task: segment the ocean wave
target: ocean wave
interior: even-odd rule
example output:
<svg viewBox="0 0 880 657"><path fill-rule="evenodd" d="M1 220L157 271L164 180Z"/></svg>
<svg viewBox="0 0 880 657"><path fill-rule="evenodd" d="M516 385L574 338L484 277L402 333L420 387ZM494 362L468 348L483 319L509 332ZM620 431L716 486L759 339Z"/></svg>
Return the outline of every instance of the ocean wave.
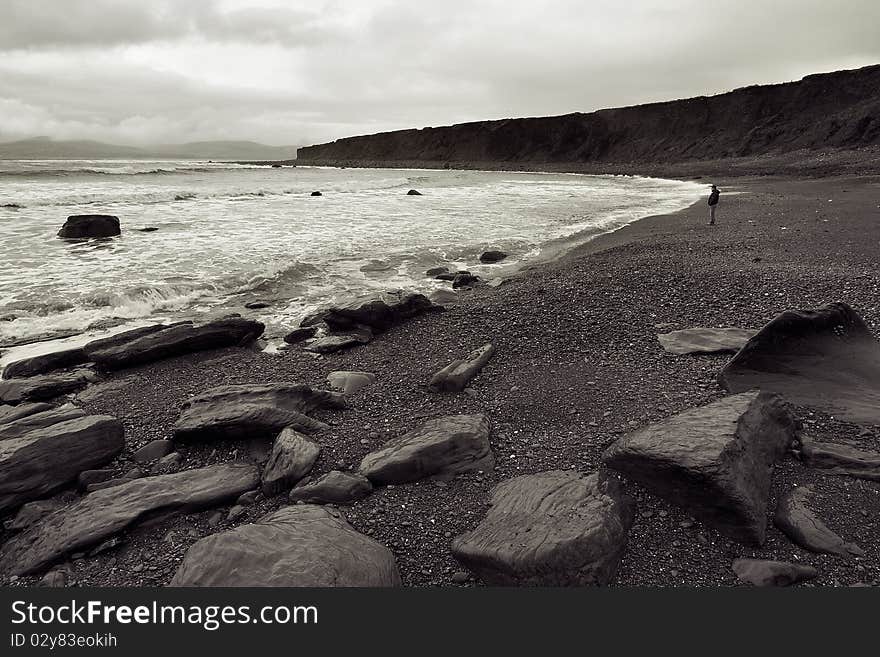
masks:
<svg viewBox="0 0 880 657"><path fill-rule="evenodd" d="M190 165L178 165L172 164L155 166L145 169L136 165L129 164L114 166L74 166L59 168L26 167L11 169L0 168L0 178L7 177L24 177L28 178L94 176L139 176L195 173L222 172L238 169L258 169L263 167L229 164L212 164L201 163Z"/></svg>

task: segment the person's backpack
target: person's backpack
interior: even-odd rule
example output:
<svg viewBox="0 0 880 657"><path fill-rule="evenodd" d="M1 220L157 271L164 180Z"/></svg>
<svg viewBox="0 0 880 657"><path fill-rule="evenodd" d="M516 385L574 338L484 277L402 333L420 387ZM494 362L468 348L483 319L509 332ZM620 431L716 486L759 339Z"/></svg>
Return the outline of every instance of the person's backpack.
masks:
<svg viewBox="0 0 880 657"><path fill-rule="evenodd" d="M716 189L712 191L709 197L708 202L708 206L713 206L717 204L719 199L719 190Z"/></svg>

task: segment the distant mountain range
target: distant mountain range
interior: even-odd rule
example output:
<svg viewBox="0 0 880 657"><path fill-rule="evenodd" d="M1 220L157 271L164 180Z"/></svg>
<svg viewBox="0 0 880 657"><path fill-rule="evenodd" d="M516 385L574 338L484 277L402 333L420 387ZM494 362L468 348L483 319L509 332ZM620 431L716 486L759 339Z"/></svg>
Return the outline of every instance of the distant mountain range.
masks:
<svg viewBox="0 0 880 657"><path fill-rule="evenodd" d="M174 159L225 160L289 160L296 157L296 146L271 146L249 141L207 141L178 144L166 144L147 147L139 147L109 144L96 141L84 140L58 141L44 136L0 144L0 159Z"/></svg>

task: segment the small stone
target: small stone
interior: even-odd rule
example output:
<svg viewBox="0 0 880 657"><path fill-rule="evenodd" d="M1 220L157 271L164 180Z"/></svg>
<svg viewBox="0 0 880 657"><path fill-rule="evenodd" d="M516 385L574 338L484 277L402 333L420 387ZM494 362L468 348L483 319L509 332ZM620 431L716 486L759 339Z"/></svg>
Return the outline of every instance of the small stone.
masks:
<svg viewBox="0 0 880 657"><path fill-rule="evenodd" d="M227 516L227 521L233 522L239 519L246 514L246 508L239 505L234 505L230 510Z"/></svg>
<svg viewBox="0 0 880 657"><path fill-rule="evenodd" d="M451 581L456 584L462 584L467 583L470 579L470 574L466 572L462 571L457 571L451 576Z"/></svg>

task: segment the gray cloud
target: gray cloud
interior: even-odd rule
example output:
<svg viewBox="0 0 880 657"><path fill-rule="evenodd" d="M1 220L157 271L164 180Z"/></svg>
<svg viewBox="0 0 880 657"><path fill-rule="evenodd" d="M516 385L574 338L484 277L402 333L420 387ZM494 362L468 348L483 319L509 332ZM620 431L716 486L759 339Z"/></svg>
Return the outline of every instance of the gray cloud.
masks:
<svg viewBox="0 0 880 657"><path fill-rule="evenodd" d="M792 80L813 72L860 66L880 61L880 4L875 1L763 0L676 0L504 2L497 0L446 0L442 3L395 0L327 1L243 0L155 1L112 0L0 0L0 138L42 135L136 143L242 138L277 144L310 143L352 134L509 116L556 114L726 91L743 85Z"/></svg>

